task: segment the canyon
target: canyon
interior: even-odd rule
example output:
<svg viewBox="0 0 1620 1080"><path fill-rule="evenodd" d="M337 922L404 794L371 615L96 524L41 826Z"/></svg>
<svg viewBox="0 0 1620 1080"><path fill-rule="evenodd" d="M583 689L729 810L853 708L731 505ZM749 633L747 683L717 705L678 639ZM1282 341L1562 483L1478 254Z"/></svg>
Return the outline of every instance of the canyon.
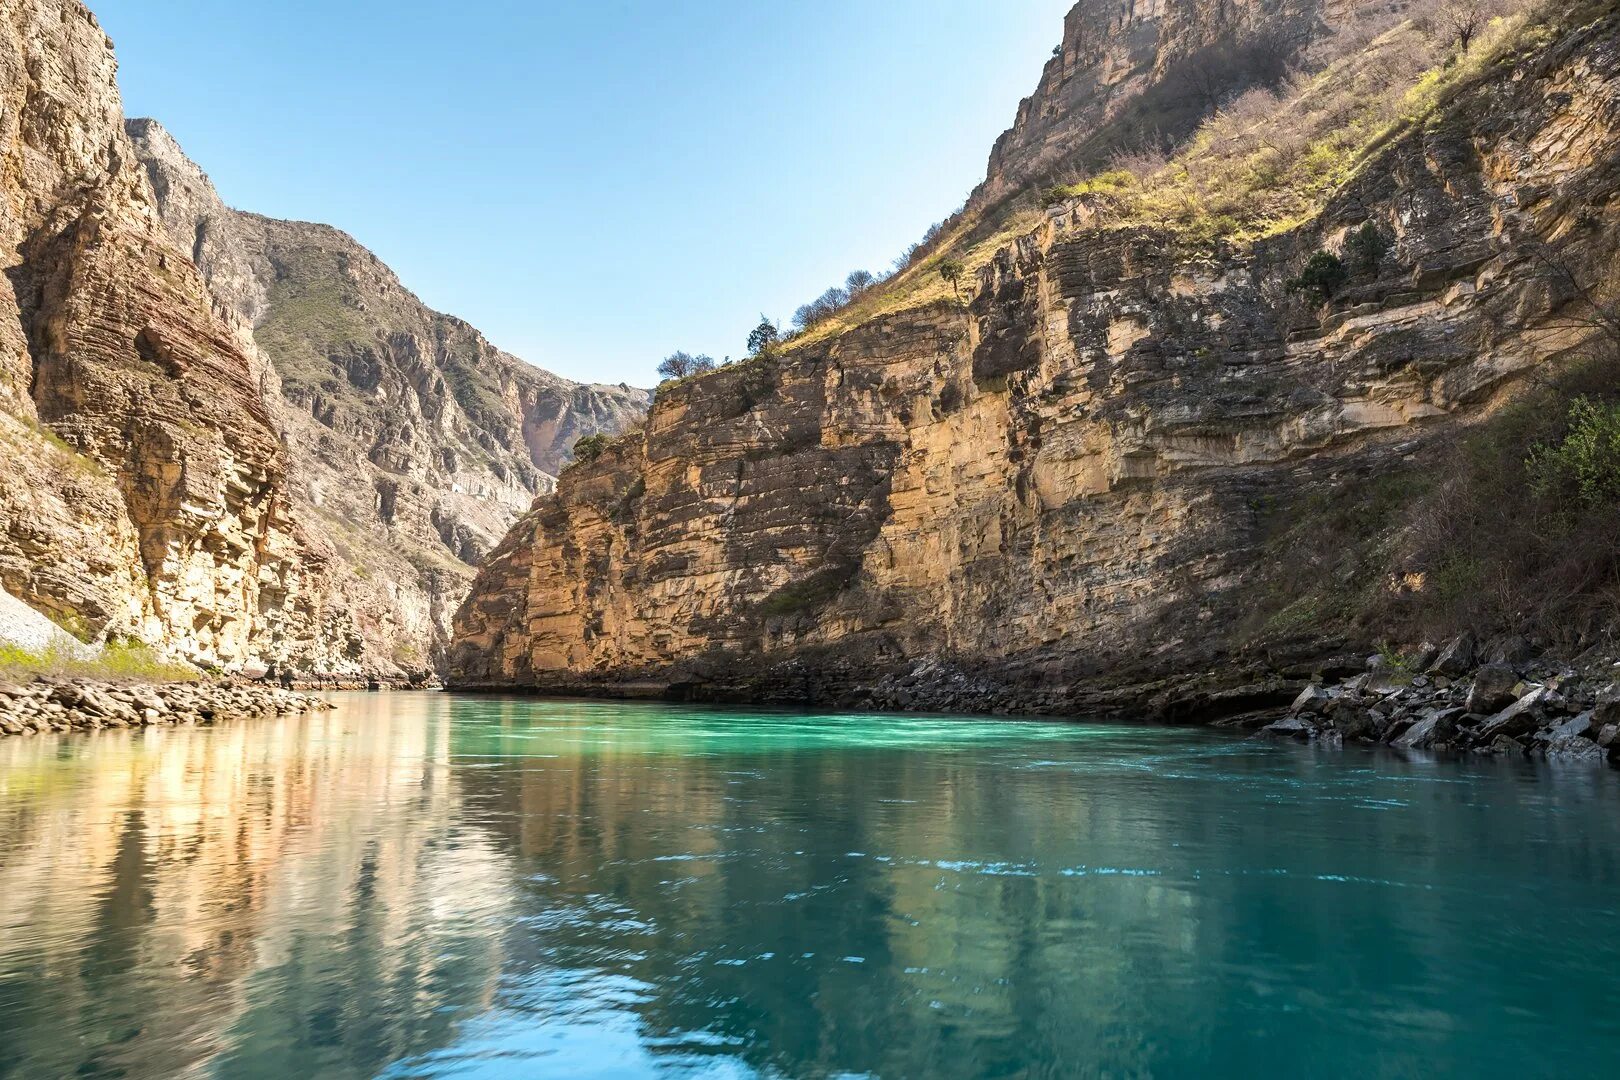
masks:
<svg viewBox="0 0 1620 1080"><path fill-rule="evenodd" d="M621 431L644 415L648 393L628 386L587 386L553 376L496 349L465 322L428 310L372 253L331 227L273 220L231 210L158 123L123 117L112 43L79 0L5 0L0 6L0 215L5 276L0 285L0 432L9 466L0 474L0 586L85 639L138 641L201 667L299 681L431 678L442 659L450 621L479 561L535 496L549 490L578 437Z"/></svg>
<svg viewBox="0 0 1620 1080"><path fill-rule="evenodd" d="M1602 334L1591 307L1611 290L1620 223L1620 54L1615 13L1599 5L1563 5L1489 55L1464 50L1428 79L1456 81L1417 110L1418 80L1397 114L1298 220L1212 235L1133 218L1085 186L1045 199L1039 220L980 260L961 299L919 288L938 260L885 286L920 294L711 374L661 387L646 426L568 472L489 557L456 620L450 680L455 687L907 709L1080 714L1118 707L1171 717L1285 703L1312 674L1366 657L1388 628L1325 616L1283 535L1335 544L1330 506L1370 501L1367 486L1425 474L1441 450L1520 399L1530 385L1591 354ZM1390 14L1356 49L1273 109L1272 124L1383 64L1415 22L1397 25L1405 5L1166 3L1078 3L1038 91L997 146L978 204L1063 176L1059 159L1072 150L1080 178L1096 172L1095 149L1147 117L1193 50L1211 42L1243 56L1261 32ZM1315 259L1352 260L1353 233L1388 244L1359 275L1316 305L1287 285ZM1433 575L1395 560L1371 567L1381 595L1421 590ZM1385 508L1391 521L1413 509L1411 498Z"/></svg>

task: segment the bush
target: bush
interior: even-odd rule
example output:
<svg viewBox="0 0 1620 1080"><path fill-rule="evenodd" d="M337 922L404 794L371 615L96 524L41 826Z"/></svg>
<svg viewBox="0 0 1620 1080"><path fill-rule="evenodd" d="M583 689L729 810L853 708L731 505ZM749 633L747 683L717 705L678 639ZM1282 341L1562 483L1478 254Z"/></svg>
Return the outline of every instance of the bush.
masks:
<svg viewBox="0 0 1620 1080"><path fill-rule="evenodd" d="M1342 261L1330 252L1319 251L1310 258L1301 274L1287 281L1286 286L1290 291L1304 295L1314 300L1319 306L1328 303L1348 279L1349 275Z"/></svg>
<svg viewBox="0 0 1620 1080"><path fill-rule="evenodd" d="M1376 275L1389 249L1389 242L1375 223L1369 221L1359 228L1350 232L1344 243L1344 259L1347 269L1353 274L1360 277L1372 277Z"/></svg>
<svg viewBox="0 0 1620 1080"><path fill-rule="evenodd" d="M1554 444L1542 443L1533 447L1527 460L1527 468L1536 490L1542 495L1572 499L1587 510L1620 505L1620 403L1597 403L1584 395L1573 402L1567 414L1569 430L1562 440Z"/></svg>
<svg viewBox="0 0 1620 1080"><path fill-rule="evenodd" d="M661 362L657 369L658 374L666 381L677 380L714 370L717 364L711 357L704 355L694 356L683 351L677 351Z"/></svg>
<svg viewBox="0 0 1620 1080"><path fill-rule="evenodd" d="M582 438L575 443L573 449L574 462L581 464L587 464L596 460L604 453L613 441L607 434L597 433Z"/></svg>

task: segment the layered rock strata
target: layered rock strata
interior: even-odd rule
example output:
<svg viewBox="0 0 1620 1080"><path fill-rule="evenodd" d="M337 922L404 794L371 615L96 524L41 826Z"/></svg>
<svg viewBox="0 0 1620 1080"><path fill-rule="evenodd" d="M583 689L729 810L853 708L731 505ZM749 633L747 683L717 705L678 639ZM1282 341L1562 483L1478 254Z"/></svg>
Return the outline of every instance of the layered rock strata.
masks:
<svg viewBox="0 0 1620 1080"><path fill-rule="evenodd" d="M419 674L433 666L476 562L551 479L579 435L620 430L642 415L644 391L567 383L497 351L468 325L428 311L370 254L335 229L242 216L226 209L204 177L154 124L125 126L111 43L79 0L0 0L0 437L0 586L83 637L137 639L198 665L242 672L361 679Z"/></svg>
<svg viewBox="0 0 1620 1080"><path fill-rule="evenodd" d="M1491 410L1527 378L1583 348L1592 333L1569 282L1610 283L1620 226L1620 49L1613 15L1541 42L1464 90L1437 119L1390 142L1303 227L1254 244L1196 247L1155 229L1111 226L1082 200L1055 208L1044 226L998 253L963 309L947 303L878 318L837 337L669 388L641 432L566 476L555 498L540 500L491 558L457 618L451 673L455 685L902 707L1077 712L1124 704L1237 711L1299 689L1289 661L1309 665L1344 642L1256 640L1249 619L1277 587L1261 546L1275 524L1348 479L1392 470ZM1376 273L1303 322L1282 284L1308 257L1370 221L1393 240Z"/></svg>

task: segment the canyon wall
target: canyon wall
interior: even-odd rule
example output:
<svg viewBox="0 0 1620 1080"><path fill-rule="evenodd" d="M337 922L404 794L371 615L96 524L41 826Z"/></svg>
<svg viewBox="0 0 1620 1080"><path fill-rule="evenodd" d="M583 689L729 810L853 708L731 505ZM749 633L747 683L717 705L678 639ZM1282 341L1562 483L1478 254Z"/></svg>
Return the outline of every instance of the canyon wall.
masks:
<svg viewBox="0 0 1620 1080"><path fill-rule="evenodd" d="M301 520L338 568L346 598L374 641L389 642L389 659L411 669L439 660L454 610L464 595L476 566L538 494L550 492L577 439L600 432L615 434L642 420L651 397L632 387L579 384L545 372L495 348L468 323L429 309L376 256L343 232L325 225L272 219L228 208L206 175L155 120L129 121L127 132L148 174L170 237L190 251L225 318L264 372L264 394L288 447L290 498Z"/></svg>
<svg viewBox="0 0 1620 1080"><path fill-rule="evenodd" d="M1266 536L1347 482L1404 468L1591 338L1573 281L1612 282L1620 228L1620 51L1614 14L1539 40L1469 85L1438 115L1389 141L1305 223L1259 241L1192 244L1163 229L1113 225L1084 198L1055 205L1042 226L1003 248L980 274L967 304L941 303L875 318L848 332L662 389L645 429L564 476L556 496L540 500L489 560L457 618L451 677L458 686L900 707L1071 712L1125 702L1185 706L1203 674L1241 696L1243 679L1368 643L1321 640L1305 628L1256 627L1253 615L1275 605L1279 569L1263 555ZM1374 273L1302 322L1282 283L1318 249L1340 250L1349 229L1372 222L1393 243ZM1006 160L1018 143L1046 144L1023 115L991 175L1016 175ZM1560 273L1549 273L1543 251L1557 251Z"/></svg>
<svg viewBox="0 0 1620 1080"><path fill-rule="evenodd" d="M234 214L156 124L124 124L112 44L79 0L0 0L0 438L8 464L0 473L0 586L85 637L131 637L203 665L242 671L356 677L427 671L478 560L559 468L578 435L619 430L640 418L647 394L630 388L578 386L498 352L466 324L428 311L372 256L336 230Z"/></svg>

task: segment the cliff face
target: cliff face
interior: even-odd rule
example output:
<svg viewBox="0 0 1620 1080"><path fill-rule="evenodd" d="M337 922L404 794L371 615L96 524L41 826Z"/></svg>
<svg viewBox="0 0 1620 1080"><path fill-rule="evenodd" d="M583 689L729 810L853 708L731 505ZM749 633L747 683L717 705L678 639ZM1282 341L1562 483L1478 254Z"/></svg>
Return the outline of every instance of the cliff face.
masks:
<svg viewBox="0 0 1620 1080"><path fill-rule="evenodd" d="M1062 40L1045 68L1036 91L1021 103L1014 125L994 145L985 182L974 194L974 203L992 202L1039 181L1054 179L1058 170L1099 165L1112 152L1176 140L1201 120L1209 97L1281 76L1289 63L1322 27L1335 25L1372 8L1394 12L1407 7L1406 0L1081 0L1066 17ZM1178 63L1197 56L1192 67L1178 67Z"/></svg>
<svg viewBox="0 0 1620 1080"><path fill-rule="evenodd" d="M10 592L59 617L165 644L202 663L243 664L292 654L336 661L344 647L316 581L321 569L300 559L301 541L288 515L282 451L248 359L227 327L213 317L207 290L188 258L168 241L141 168L124 136L111 46L87 10L65 0L7 0L0 7L0 214L5 280L0 286L0 414L8 461L0 486L0 577Z"/></svg>
<svg viewBox="0 0 1620 1080"><path fill-rule="evenodd" d="M335 230L233 214L162 130L147 122L125 129L111 43L79 0L0 0L0 409L0 585L80 632L132 636L208 666L350 676L424 669L480 557L550 478L577 436L618 430L641 415L643 391L574 385L501 354L463 323L426 311L375 258Z"/></svg>
<svg viewBox="0 0 1620 1080"><path fill-rule="evenodd" d="M1620 57L1613 15L1538 43L1475 82L1432 121L1407 130L1336 191L1310 222L1263 240L1198 247L1153 227L1113 227L1084 199L1054 208L1044 226L1001 251L981 274L969 306L942 304L879 318L838 337L672 387L660 396L644 432L565 476L556 497L541 500L491 558L456 620L453 681L467 685L935 707L1075 710L1106 702L1122 683L1135 699L1155 680L1254 660L1250 615L1270 600L1280 570L1260 555L1267 533L1349 479L1398 469L1489 410L1529 374L1581 347L1591 328L1572 316L1578 301L1536 255L1552 244L1575 279L1608 282L1620 237ZM1281 284L1308 256L1370 220L1393 240L1376 273L1301 323ZM1005 178L1017 144L1046 145L1027 115L998 152ZM1273 655L1319 655L1322 641L1259 641ZM1093 8L1083 3L1069 22L1074 37Z"/></svg>
<svg viewBox="0 0 1620 1080"><path fill-rule="evenodd" d="M471 582L473 565L485 556L538 494L549 491L578 438L599 432L615 434L643 418L651 395L633 387L580 385L535 368L495 348L467 323L426 308L374 254L329 226L272 219L228 209L207 177L154 120L133 120L127 127L171 237L191 252L219 306L264 370L264 392L287 444L292 502L309 531L331 551L351 607L362 614L369 638L390 643L391 659L419 667L446 642L449 618Z"/></svg>

